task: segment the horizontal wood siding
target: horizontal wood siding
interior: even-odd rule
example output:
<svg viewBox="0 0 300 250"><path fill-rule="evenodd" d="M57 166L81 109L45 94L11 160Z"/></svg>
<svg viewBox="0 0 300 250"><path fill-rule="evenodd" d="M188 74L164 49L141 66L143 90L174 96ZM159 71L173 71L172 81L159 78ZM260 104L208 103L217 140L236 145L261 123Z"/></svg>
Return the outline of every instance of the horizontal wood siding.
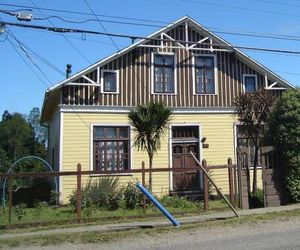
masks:
<svg viewBox="0 0 300 250"><path fill-rule="evenodd" d="M172 49L166 48L162 49L139 47L105 65L100 68L99 73L102 69L119 70L119 94L103 94L100 90L100 86L88 86L80 87L67 85L62 88L61 103L65 105L90 105L113 106L135 106L139 104L144 104L150 101L161 101L170 107L229 107L233 105L233 101L236 96L241 94L244 90L243 83L243 74L256 74L259 88L264 87L264 76L239 60L234 53L226 52L194 51L182 49ZM161 94L151 94L151 52L162 52L174 53L177 62L176 67L176 79L177 94L173 95ZM218 90L216 95L193 95L193 62L192 57L197 54L215 54L217 58L217 88ZM171 30L167 34L177 40L185 40L185 31L184 26L180 26L175 29ZM188 40L197 42L205 37L189 27L188 32ZM97 68L84 75L96 83L100 78L99 74ZM79 77L75 82L87 85L88 81L84 77ZM196 47L209 48L208 41ZM160 41L152 41L147 44L160 45ZM168 45L179 46L174 42L167 42ZM280 91L274 91L275 95L280 95ZM218 43L214 40L213 43Z"/></svg>

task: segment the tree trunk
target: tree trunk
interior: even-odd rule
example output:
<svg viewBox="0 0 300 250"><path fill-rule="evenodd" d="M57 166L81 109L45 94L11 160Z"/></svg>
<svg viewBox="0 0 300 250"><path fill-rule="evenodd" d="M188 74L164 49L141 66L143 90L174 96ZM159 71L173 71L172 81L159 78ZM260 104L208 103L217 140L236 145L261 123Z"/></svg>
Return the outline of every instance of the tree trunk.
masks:
<svg viewBox="0 0 300 250"><path fill-rule="evenodd" d="M149 175L149 188L152 193L152 173L151 169L152 171L153 156L152 154L149 154L149 170L150 168Z"/></svg>
<svg viewBox="0 0 300 250"><path fill-rule="evenodd" d="M254 195L257 191L257 173L258 157L259 146L256 142L255 149L254 159L253 172L253 187L252 192Z"/></svg>

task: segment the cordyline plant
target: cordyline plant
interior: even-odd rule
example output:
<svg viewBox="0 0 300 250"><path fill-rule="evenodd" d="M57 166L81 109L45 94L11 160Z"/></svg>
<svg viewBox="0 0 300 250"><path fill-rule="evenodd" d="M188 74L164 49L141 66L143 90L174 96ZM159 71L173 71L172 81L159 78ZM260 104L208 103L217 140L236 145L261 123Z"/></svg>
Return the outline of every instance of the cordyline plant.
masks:
<svg viewBox="0 0 300 250"><path fill-rule="evenodd" d="M241 129L244 134L248 136L253 143L254 147L253 177L253 185L252 192L254 195L257 191L257 176L258 154L260 146L260 139L263 135L268 117L276 99L273 93L270 91L262 89L254 92L242 94L240 96L236 97L234 103L235 107L235 111L238 116L238 121L242 124ZM249 168L247 168L248 173L247 176L248 188L249 189L250 185L249 172ZM248 189L249 194L251 193Z"/></svg>
<svg viewBox="0 0 300 250"><path fill-rule="evenodd" d="M151 102L146 105L139 105L135 108L131 110L128 116L129 122L132 126L135 133L134 144L138 150L146 150L148 154L149 158L149 169L152 170L153 159L154 153L160 148L161 140L162 136L164 135L170 121L170 117L172 113L172 111L162 103ZM149 187L152 191L152 174L150 170L149 177Z"/></svg>

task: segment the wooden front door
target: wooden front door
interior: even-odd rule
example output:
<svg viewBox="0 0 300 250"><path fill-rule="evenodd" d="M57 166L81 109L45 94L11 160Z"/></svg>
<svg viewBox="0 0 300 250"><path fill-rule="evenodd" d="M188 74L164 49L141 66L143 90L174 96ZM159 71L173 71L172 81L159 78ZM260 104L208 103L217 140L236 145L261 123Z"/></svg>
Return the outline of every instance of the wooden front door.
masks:
<svg viewBox="0 0 300 250"><path fill-rule="evenodd" d="M193 142L189 143L187 142L185 143L172 143L172 150L173 168L183 168L196 167L197 164L189 152L192 151L198 159L198 142ZM181 172L173 171L173 191L189 191L200 190L200 186L199 171L186 170Z"/></svg>

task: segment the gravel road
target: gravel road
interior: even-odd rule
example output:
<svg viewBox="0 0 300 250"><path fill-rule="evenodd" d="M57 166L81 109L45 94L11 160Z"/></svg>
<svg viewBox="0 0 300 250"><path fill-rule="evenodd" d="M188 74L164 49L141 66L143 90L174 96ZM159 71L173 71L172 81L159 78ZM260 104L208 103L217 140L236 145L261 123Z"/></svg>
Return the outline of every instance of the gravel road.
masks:
<svg viewBox="0 0 300 250"><path fill-rule="evenodd" d="M114 249L130 250L147 249L173 249L171 250L194 249L208 250L217 249L228 249L232 250L251 249L300 249L300 217L295 217L287 220L271 221L263 223L251 224L246 224L231 226L213 226L210 228L202 228L179 231L174 231L166 233L134 236L107 243L89 244L65 244L53 246L37 247L29 247L33 250L37 249L50 250L64 249L67 250L71 249L74 250L103 249L107 250ZM23 248L14 248L17 249L25 249Z"/></svg>

